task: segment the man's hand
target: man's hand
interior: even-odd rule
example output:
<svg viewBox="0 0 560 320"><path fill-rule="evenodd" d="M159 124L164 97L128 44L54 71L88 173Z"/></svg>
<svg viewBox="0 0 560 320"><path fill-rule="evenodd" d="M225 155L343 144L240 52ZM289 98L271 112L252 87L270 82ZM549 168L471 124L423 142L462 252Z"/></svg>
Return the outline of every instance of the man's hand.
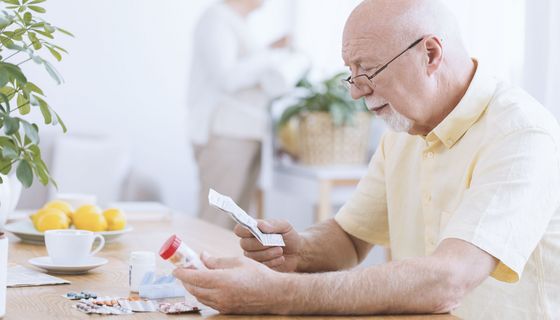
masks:
<svg viewBox="0 0 560 320"><path fill-rule="evenodd" d="M248 314L281 313L283 305L277 301L286 293L282 293L283 275L266 267L266 266L244 257L226 258L215 258L202 253L201 258L209 270L175 269L173 275L182 281L185 288L202 303L222 313L229 314Z"/></svg>
<svg viewBox="0 0 560 320"><path fill-rule="evenodd" d="M299 260L298 254L302 246L302 238L290 224L284 220L258 220L258 228L265 233L276 233L281 234L285 243L285 247L268 247L264 246L252 235L248 229L238 224L234 229L235 234L241 238L240 243L241 247L244 251L245 256L262 263L275 270L283 272L294 272L297 268Z"/></svg>

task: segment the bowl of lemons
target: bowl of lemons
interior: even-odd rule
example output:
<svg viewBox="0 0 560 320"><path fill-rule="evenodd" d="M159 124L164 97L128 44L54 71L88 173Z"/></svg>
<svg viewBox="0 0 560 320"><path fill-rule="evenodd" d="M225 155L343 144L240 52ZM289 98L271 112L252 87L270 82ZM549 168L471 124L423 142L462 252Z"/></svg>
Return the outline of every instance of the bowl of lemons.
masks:
<svg viewBox="0 0 560 320"><path fill-rule="evenodd" d="M132 230L131 226L127 225L127 221L125 213L121 210L117 208L108 208L104 210L95 205L91 204L83 205L75 209L67 202L59 200L55 200L47 203L45 206L29 215L29 219L15 222L5 225L5 229L18 237L24 242L39 244L44 244L44 232L48 230L64 229L75 228L73 229L88 230L100 234L109 242Z"/></svg>

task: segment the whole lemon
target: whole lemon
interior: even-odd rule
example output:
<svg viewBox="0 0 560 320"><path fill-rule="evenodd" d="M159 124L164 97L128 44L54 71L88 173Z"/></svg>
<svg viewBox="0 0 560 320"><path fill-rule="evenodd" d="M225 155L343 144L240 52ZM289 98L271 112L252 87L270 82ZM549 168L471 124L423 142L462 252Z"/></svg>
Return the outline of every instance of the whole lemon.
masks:
<svg viewBox="0 0 560 320"><path fill-rule="evenodd" d="M49 211L39 216L37 222L36 227L38 231L43 232L48 230L63 229L67 229L69 226L69 220L66 214L58 209L51 208L49 209L43 209Z"/></svg>
<svg viewBox="0 0 560 320"><path fill-rule="evenodd" d="M71 221L72 221L73 209L71 205L67 202L60 200L54 200L49 202L43 207L46 208L56 208L62 211L67 215L70 220Z"/></svg>
<svg viewBox="0 0 560 320"><path fill-rule="evenodd" d="M42 208L30 216L31 219L35 228L38 229L38 222L40 217L47 214L52 213L65 213L59 209L55 208Z"/></svg>
<svg viewBox="0 0 560 320"><path fill-rule="evenodd" d="M126 219L125 215L122 210L115 208L111 208L104 211L103 214L107 222L108 226L107 230L111 231L124 229L126 225Z"/></svg>
<svg viewBox="0 0 560 320"><path fill-rule="evenodd" d="M85 205L78 208L75 212L73 216L73 221L76 228L77 229L87 230L96 232L103 231L107 230L107 222L104 216L101 214L101 210L97 207L93 205Z"/></svg>

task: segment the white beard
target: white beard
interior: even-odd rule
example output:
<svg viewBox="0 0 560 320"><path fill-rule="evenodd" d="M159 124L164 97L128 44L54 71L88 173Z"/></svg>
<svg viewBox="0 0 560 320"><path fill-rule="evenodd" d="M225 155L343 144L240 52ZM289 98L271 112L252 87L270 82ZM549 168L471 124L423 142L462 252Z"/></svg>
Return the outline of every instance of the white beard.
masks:
<svg viewBox="0 0 560 320"><path fill-rule="evenodd" d="M379 116L393 131L398 132L409 132L413 125L413 121L407 118L398 112L393 108L391 104L388 105L389 108L388 111L384 110ZM378 101L374 101L370 97L370 99L366 98L366 104L370 110L375 107L384 104L385 102Z"/></svg>
<svg viewBox="0 0 560 320"><path fill-rule="evenodd" d="M384 120L384 121L393 131L398 132L409 132L413 125L412 121L396 111L389 103L389 112L385 112L379 115L380 118Z"/></svg>

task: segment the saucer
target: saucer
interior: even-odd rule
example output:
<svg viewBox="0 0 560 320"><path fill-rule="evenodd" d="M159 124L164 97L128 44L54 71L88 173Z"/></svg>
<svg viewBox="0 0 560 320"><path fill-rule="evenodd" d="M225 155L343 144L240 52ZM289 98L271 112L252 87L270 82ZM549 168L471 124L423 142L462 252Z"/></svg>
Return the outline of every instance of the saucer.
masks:
<svg viewBox="0 0 560 320"><path fill-rule="evenodd" d="M18 237L24 242L34 244L44 244L44 233L37 231L30 220L26 219L27 220L18 221L11 223L5 225L5 230L12 233ZM127 226L124 230L111 231L95 232L96 234L100 234L104 236L106 242L110 242L123 235L123 234L131 232L133 230L132 226Z"/></svg>
<svg viewBox="0 0 560 320"><path fill-rule="evenodd" d="M49 256L33 258L27 261L32 265L38 267L45 270L49 273L58 274L82 274L87 272L90 270L106 264L108 261L107 259L94 256L89 258L84 264L78 265L58 265L54 264Z"/></svg>

